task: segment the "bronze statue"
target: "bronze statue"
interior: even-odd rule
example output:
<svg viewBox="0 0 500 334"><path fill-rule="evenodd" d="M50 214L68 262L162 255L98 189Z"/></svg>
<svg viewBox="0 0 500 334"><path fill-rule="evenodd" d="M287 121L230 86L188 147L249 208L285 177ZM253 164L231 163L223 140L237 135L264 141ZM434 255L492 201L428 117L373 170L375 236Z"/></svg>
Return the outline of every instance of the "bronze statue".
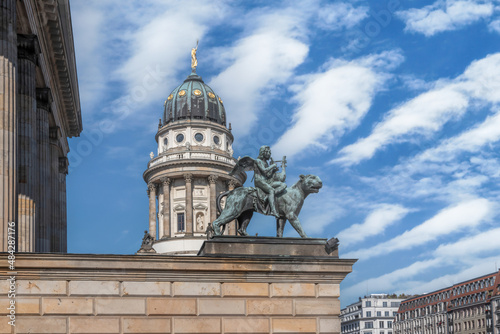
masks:
<svg viewBox="0 0 500 334"><path fill-rule="evenodd" d="M317 193L322 186L320 178L314 175L300 175L300 179L291 187L287 188L284 182L286 175L285 169L286 165L286 156L282 161L283 173L277 173L278 167L271 158L271 152L269 146L262 146L257 159L242 157L229 175L233 175L242 171L254 170L255 187L241 187L220 194L217 198L217 205L221 214L212 224L214 235L221 235L225 229L225 225L237 219L239 235L248 236L246 229L252 217L254 212L275 216L277 225L277 236L282 237L285 224L287 219L301 237L307 237L298 218L299 213L306 197L311 193ZM221 199L227 195L224 211L220 206ZM267 164L269 159L271 165Z"/></svg>
<svg viewBox="0 0 500 334"><path fill-rule="evenodd" d="M286 175L285 171L282 173L283 177L279 177L275 174L279 169L273 161L271 157L271 151L269 146L262 146L259 151L259 155L254 162L254 186L268 195L267 200L270 206L271 214L277 218L279 217L275 202L275 195L280 193L288 186L284 182ZM271 165L267 164L270 159ZM286 157L283 158L286 164Z"/></svg>

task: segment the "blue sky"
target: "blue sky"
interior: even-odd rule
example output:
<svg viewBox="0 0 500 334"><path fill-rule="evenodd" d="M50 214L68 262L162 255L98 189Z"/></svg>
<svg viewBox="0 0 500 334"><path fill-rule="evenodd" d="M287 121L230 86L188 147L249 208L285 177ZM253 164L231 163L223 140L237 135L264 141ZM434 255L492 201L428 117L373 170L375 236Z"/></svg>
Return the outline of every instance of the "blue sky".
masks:
<svg viewBox="0 0 500 334"><path fill-rule="evenodd" d="M155 134L165 98L190 72L190 51L199 38L198 73L222 98L235 136L234 156L257 155L260 145L270 144L275 159L288 156L287 182L292 185L300 174L317 174L323 181L323 190L308 197L299 218L310 237L339 237L342 258L360 258L342 285L342 306L367 293L424 293L496 270L500 260L500 204L500 163L498 151L500 136L500 0L421 1L244 1L175 1L71 0L71 4L84 129L82 136L70 140L70 173L68 177L68 252L78 253L132 254L137 251L148 222L148 201L142 176L152 151L156 152ZM248 229L251 234L274 236L274 218L256 216ZM287 226L285 236L296 237L297 233Z"/></svg>

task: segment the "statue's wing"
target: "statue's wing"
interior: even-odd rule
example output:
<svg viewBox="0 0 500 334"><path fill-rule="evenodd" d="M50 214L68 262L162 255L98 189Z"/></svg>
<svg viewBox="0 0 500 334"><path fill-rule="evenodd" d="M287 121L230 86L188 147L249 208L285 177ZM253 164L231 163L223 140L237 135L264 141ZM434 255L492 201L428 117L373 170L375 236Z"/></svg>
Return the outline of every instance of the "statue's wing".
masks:
<svg viewBox="0 0 500 334"><path fill-rule="evenodd" d="M242 172L250 171L254 169L254 159L248 156L244 156L238 160L232 171L231 171L229 175L234 176L232 175L238 174Z"/></svg>

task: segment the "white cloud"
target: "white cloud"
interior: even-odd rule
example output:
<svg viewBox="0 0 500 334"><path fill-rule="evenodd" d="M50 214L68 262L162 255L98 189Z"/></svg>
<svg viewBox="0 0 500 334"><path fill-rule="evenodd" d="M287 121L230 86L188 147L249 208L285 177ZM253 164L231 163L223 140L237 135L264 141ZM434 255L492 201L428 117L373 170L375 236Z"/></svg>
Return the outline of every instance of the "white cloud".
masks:
<svg viewBox="0 0 500 334"><path fill-rule="evenodd" d="M497 159L481 157L482 156L475 156L477 157L472 157L470 160L471 164L478 167L480 172L492 178L496 178L500 177L500 161Z"/></svg>
<svg viewBox="0 0 500 334"><path fill-rule="evenodd" d="M196 41L203 38L212 23L223 19L227 9L222 3L218 4L210 2L204 3L189 1L182 6L172 3L162 9L163 11L149 17L149 21L143 25L127 38L129 58L116 70L116 75L126 83L127 91L121 102L128 104L130 108L120 108L114 109L120 113L131 113L139 110L133 106L143 106L153 101L166 98L170 92L165 89L165 83L172 82L178 82L175 77L180 70L185 71L185 77L189 74L191 48L195 47ZM193 11L192 8L196 6L197 10ZM198 61L201 65L203 60Z"/></svg>
<svg viewBox="0 0 500 334"><path fill-rule="evenodd" d="M495 115L487 117L485 121L477 125L473 128L464 132L459 135L443 141L442 143L435 147L424 151L411 160L408 164L414 166L418 163L422 163L427 161L432 162L452 161L460 152L475 152L479 150L485 145L496 142L500 140L500 113L495 114Z"/></svg>
<svg viewBox="0 0 500 334"><path fill-rule="evenodd" d="M500 33L500 19L497 19L490 22L489 27L490 30L497 33Z"/></svg>
<svg viewBox="0 0 500 334"><path fill-rule="evenodd" d="M497 53L471 63L462 75L449 82L439 81L435 83L435 88L421 94L407 102L389 111L384 120L377 124L370 135L352 144L345 147L339 152L340 157L331 161L333 162L348 165L356 164L363 160L371 158L379 150L391 144L412 140L416 136L424 136L429 135L442 129L443 125L451 119L461 117L470 106L472 100L479 101L483 103L498 103L500 99L500 54ZM468 136L472 144L496 138L495 129L491 129L473 140Z"/></svg>
<svg viewBox="0 0 500 334"><path fill-rule="evenodd" d="M438 130L448 121L452 118L462 115L465 111L468 105L467 99L461 94L449 88L442 88L424 93L406 103L401 106L391 110L382 122L377 124L371 134L367 137L360 140L353 144L343 148L340 152L341 157L332 161L348 165L373 157L376 151L391 143L404 141L405 136L418 134L419 135L427 135Z"/></svg>
<svg viewBox="0 0 500 334"><path fill-rule="evenodd" d="M293 117L293 124L278 140L273 149L280 155L285 152L290 157L312 146L320 147L325 149L345 132L356 127L369 109L376 93L382 89L385 82L389 77L386 71L393 68L401 63L403 58L399 51L392 51L370 56L347 62L337 60L331 62L323 72L302 77L303 83L295 87L296 93L295 100L300 104ZM305 132L309 136L303 136Z"/></svg>
<svg viewBox="0 0 500 334"><path fill-rule="evenodd" d="M345 28L349 29L355 26L364 19L368 17L369 8L365 6L354 7L351 3L341 2L329 4L322 7L318 15L319 20L317 23L319 27L329 30L341 30Z"/></svg>
<svg viewBox="0 0 500 334"><path fill-rule="evenodd" d="M384 254L384 255L399 250L410 249L437 239L442 236L473 228L488 219L493 210L493 204L485 198L479 198L462 202L444 209L439 212L433 217L421 224L389 240L376 245L370 248L358 250L344 255L347 258L358 258L364 260Z"/></svg>
<svg viewBox="0 0 500 334"><path fill-rule="evenodd" d="M465 257L471 258L488 251L496 251L500 250L500 232L500 228L495 228L481 233L463 238L456 242L447 244L442 244L435 250L434 254L439 257L451 259L459 259Z"/></svg>
<svg viewBox="0 0 500 334"><path fill-rule="evenodd" d="M230 112L229 116L234 132L240 136L244 136L251 131L253 125L261 115L260 109L274 94L278 93L278 85L286 82L292 75L295 68L303 62L307 55L309 48L305 42L301 32L305 27L303 14L296 10L282 10L280 11L267 12L259 16L252 15L249 19L252 23L252 28L248 35L236 41L233 46L218 50L230 65L218 75L210 81L209 85L214 88L224 101L225 107Z"/></svg>
<svg viewBox="0 0 500 334"><path fill-rule="evenodd" d="M399 205L387 204L381 204L368 215L362 224L354 224L348 228L341 231L337 236L343 245L347 246L364 240L368 237L377 235L383 233L388 227L402 219L410 210Z"/></svg>
<svg viewBox="0 0 500 334"><path fill-rule="evenodd" d="M494 13L494 5L489 1L464 0L460 1L454 0L438 0L433 4L419 9L413 8L408 10L396 12L396 15L400 17L406 24L405 30L424 34L426 36L431 36L437 33L445 31L455 30L485 18L488 18Z"/></svg>

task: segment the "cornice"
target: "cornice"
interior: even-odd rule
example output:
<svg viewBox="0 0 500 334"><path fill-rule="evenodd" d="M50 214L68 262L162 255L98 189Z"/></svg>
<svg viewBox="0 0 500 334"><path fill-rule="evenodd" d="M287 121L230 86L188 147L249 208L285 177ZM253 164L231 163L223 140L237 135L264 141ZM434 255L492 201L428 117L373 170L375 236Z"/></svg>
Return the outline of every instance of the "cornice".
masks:
<svg viewBox="0 0 500 334"><path fill-rule="evenodd" d="M187 257L156 254L134 255L103 255L81 254L29 254L17 253L16 258L16 279L85 280L136 280L153 281L157 280L180 281L199 281L202 274L204 281L223 282L240 281L243 274L247 282L304 282L327 283L340 283L345 276L352 271L352 266L357 260L328 258L293 258L271 257L267 258L231 257L212 258L199 256ZM1 276L8 277L8 271L0 271Z"/></svg>

